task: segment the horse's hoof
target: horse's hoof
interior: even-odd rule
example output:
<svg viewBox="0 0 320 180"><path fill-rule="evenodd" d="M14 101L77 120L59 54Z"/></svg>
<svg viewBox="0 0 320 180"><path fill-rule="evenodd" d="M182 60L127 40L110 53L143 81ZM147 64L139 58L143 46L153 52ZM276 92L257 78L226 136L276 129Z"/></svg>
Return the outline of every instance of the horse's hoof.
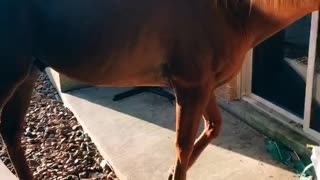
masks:
<svg viewBox="0 0 320 180"><path fill-rule="evenodd" d="M174 168L174 166L172 166L169 170L169 175L168 180L173 180Z"/></svg>

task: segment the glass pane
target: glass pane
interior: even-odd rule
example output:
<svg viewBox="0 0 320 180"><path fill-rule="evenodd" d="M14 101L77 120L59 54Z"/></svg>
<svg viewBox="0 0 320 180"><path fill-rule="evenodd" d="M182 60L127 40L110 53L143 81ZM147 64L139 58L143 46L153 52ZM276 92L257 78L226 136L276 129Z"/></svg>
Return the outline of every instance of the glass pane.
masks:
<svg viewBox="0 0 320 180"><path fill-rule="evenodd" d="M252 93L274 104L303 119L304 115L304 106L308 55L309 41L311 22L311 15L308 15L286 29L276 34L261 44L254 50L253 59L252 89Z"/></svg>
<svg viewBox="0 0 320 180"><path fill-rule="evenodd" d="M313 87L313 93L312 102L311 111L310 128L320 132L320 58L320 42L318 37L317 44L317 54L315 62L314 76ZM318 30L318 36L319 34L319 28Z"/></svg>

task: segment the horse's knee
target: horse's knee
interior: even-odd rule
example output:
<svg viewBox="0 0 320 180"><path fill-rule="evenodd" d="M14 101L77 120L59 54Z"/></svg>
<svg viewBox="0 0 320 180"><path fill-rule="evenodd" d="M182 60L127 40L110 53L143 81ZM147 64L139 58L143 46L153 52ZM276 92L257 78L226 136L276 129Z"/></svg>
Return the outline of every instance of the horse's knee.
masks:
<svg viewBox="0 0 320 180"><path fill-rule="evenodd" d="M7 130L4 129L6 128L0 128L0 132L3 140L5 144L7 147L8 148L16 146L16 144L18 141L14 138L14 134L11 132Z"/></svg>
<svg viewBox="0 0 320 180"><path fill-rule="evenodd" d="M4 120L2 117L2 122L0 126L0 133L6 145L12 147L18 145L16 144L21 142L20 141L19 137L21 137L21 133L23 133L19 131L19 125L15 125L11 123L14 123L9 121L10 120Z"/></svg>

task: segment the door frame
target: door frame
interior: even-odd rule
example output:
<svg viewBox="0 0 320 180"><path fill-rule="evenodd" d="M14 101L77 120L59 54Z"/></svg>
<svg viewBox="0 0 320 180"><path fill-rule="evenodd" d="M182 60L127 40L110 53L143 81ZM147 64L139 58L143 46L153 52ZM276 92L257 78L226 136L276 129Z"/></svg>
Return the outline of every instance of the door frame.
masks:
<svg viewBox="0 0 320 180"><path fill-rule="evenodd" d="M317 53L317 49L319 18L319 11L317 11L312 13L311 26L310 35L309 48L308 57L308 61L306 85L306 93L305 104L304 119L303 130L307 133L317 138L320 138L320 132L318 132L310 128L311 115L312 101L314 91L313 90L314 85L315 65L316 57Z"/></svg>

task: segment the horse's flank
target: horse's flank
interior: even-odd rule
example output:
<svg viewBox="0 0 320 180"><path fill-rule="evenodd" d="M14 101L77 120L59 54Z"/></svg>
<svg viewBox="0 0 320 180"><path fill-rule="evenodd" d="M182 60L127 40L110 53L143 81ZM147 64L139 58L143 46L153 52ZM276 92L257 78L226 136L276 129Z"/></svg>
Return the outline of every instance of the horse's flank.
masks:
<svg viewBox="0 0 320 180"><path fill-rule="evenodd" d="M33 55L59 71L76 79L97 85L116 86L153 85L167 86L169 79L178 79L187 83L197 83L207 76L214 76L213 72L220 71L221 66L216 59L230 59L230 49L239 48L239 39L236 32L231 28L220 11L212 11L211 7L204 3L198 3L191 1L158 1L152 0L126 1L90 1L72 0L65 2L61 5L62 1L56 0L39 3L34 6L33 33ZM192 67L186 72L175 64ZM234 37L228 42L224 41L225 36ZM209 69L203 70L203 66Z"/></svg>

